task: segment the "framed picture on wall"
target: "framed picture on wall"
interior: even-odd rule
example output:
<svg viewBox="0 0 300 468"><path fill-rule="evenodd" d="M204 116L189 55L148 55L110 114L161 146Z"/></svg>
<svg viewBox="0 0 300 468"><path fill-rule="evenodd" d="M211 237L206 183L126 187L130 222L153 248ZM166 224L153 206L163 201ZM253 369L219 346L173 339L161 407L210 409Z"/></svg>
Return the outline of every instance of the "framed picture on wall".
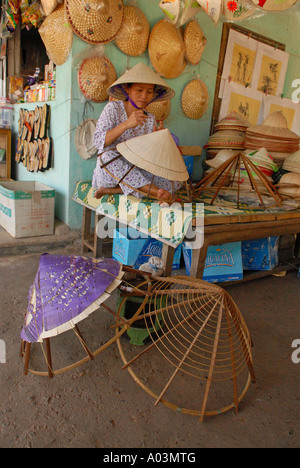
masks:
<svg viewBox="0 0 300 468"><path fill-rule="evenodd" d="M222 98L225 85L228 81L237 83L246 86L251 86L258 45L257 41L252 38L232 29L229 32L228 42L225 55L221 81L220 86L219 97Z"/></svg>
<svg viewBox="0 0 300 468"><path fill-rule="evenodd" d="M269 95L280 96L283 92L284 82L288 64L289 57L288 53L277 48L269 46L265 44L259 44L257 51L255 66L255 71L253 75L253 81L251 87L256 90Z"/></svg>
<svg viewBox="0 0 300 468"><path fill-rule="evenodd" d="M276 88L276 93L279 93L283 86L282 81L283 74L286 69L287 64L288 54L281 54L280 52L285 51L285 45L235 24L229 23L224 23L222 33L216 83L210 132L212 135L216 123L224 117L225 109L229 110L232 106L236 107L238 100L241 101L241 117L247 115L247 108L251 103L251 108L255 110L255 115L249 118L252 122L258 119L258 124L263 114L262 108L264 92L257 89L265 81L272 85L272 90ZM280 67L280 73L277 71Z"/></svg>
<svg viewBox="0 0 300 468"><path fill-rule="evenodd" d="M237 113L252 126L256 125L261 123L263 116L263 110L262 106L263 102L263 97L262 93L252 91L254 90L233 82L230 82L225 85L223 97L219 116L219 120L223 119L229 114L233 112Z"/></svg>

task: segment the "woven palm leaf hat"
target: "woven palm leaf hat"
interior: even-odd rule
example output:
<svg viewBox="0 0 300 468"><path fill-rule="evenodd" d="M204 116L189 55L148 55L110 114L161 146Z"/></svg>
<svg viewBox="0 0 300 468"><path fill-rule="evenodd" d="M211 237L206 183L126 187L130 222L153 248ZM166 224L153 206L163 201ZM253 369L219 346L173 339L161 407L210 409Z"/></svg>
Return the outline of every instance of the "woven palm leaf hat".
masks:
<svg viewBox="0 0 300 468"><path fill-rule="evenodd" d="M171 100L166 100L162 101L156 101L151 103L147 106L145 110L150 112L150 113L154 114L155 117L157 122L166 120L170 113L171 109Z"/></svg>
<svg viewBox="0 0 300 468"><path fill-rule="evenodd" d="M209 99L209 95L208 90L204 82L198 78L189 82L184 89L182 94L181 103L182 109L186 117L193 119L198 119L202 117L205 113L208 107Z"/></svg>
<svg viewBox="0 0 300 468"><path fill-rule="evenodd" d="M65 0L65 8L68 20L75 34L79 36L84 41L93 44L107 43L113 40L119 32L122 25L124 13L124 6L122 0L89 0L89 2L84 2L81 0Z"/></svg>
<svg viewBox="0 0 300 468"><path fill-rule="evenodd" d="M289 8L295 4L299 0L280 0L282 1L274 0L251 0L253 4L263 10L273 12L279 11L283 11Z"/></svg>
<svg viewBox="0 0 300 468"><path fill-rule="evenodd" d="M177 78L184 70L187 63L185 57L185 47L182 33L180 28L177 28L166 19L162 19L155 24L150 34L148 47L149 57L152 64L157 73L166 78Z"/></svg>
<svg viewBox="0 0 300 468"><path fill-rule="evenodd" d="M102 102L108 100L107 87L116 79L117 75L114 66L105 55L96 54L93 56L88 56L87 58L83 59L79 67L77 76L79 88L83 95L89 100L96 102Z"/></svg>
<svg viewBox="0 0 300 468"><path fill-rule="evenodd" d="M173 139L172 135L168 129L164 129L159 131L130 139L117 145L117 149L130 163L143 169L157 176L173 181L187 181L189 177L185 163L181 154Z"/></svg>
<svg viewBox="0 0 300 468"><path fill-rule="evenodd" d="M184 35L185 52L185 56L188 62L194 65L197 65L201 59L204 50L206 45L207 41L199 24L196 20L191 20L185 28Z"/></svg>
<svg viewBox="0 0 300 468"><path fill-rule="evenodd" d="M174 97L175 93L163 79L154 71L142 62L141 62L136 65L130 69L126 70L124 74L120 77L108 87L107 92L112 98L119 100L125 100L127 97L126 84L132 83L155 84L155 96L153 101L159 101L166 100L170 99Z"/></svg>
<svg viewBox="0 0 300 468"><path fill-rule="evenodd" d="M72 48L73 36L73 32L70 26L66 24L64 6L63 4L59 4L55 10L48 15L38 30L46 49L49 57L56 65L62 65L67 59Z"/></svg>
<svg viewBox="0 0 300 468"><path fill-rule="evenodd" d="M132 56L139 56L143 54L147 48L150 31L150 27L147 18L139 8L133 5L133 6L124 6L124 20L121 28L115 39L115 43L120 50L127 55Z"/></svg>

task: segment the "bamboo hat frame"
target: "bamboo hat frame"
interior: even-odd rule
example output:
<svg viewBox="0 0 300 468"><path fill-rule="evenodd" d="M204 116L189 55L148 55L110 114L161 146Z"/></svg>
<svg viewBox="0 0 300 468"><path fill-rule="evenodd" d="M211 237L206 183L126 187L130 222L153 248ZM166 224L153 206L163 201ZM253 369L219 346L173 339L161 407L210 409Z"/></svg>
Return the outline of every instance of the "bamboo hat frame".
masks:
<svg viewBox="0 0 300 468"><path fill-rule="evenodd" d="M117 344L124 366L139 386L155 399L155 406L161 403L169 408L188 415L197 416L202 423L205 416L214 416L232 409L238 412L240 403L249 388L251 381L255 382L251 349L252 343L249 331L239 310L229 295L220 287L195 278L177 276L166 278L154 278L151 290L151 294L138 319L144 319L145 325L148 329L152 342L139 353L131 352L129 358L125 355L131 351L127 347L124 351L121 341L117 338ZM125 326L117 320L116 334ZM151 380L147 374L149 367L151 361ZM211 409L207 407L217 405ZM226 391L226 400L223 399ZM160 320L156 320L159 314ZM228 404L231 398L232 403Z"/></svg>
<svg viewBox="0 0 300 468"><path fill-rule="evenodd" d="M252 170L255 173L265 190L274 200L277 205L281 206L283 198L282 197L277 189L250 159L242 152L236 153L231 158L201 180L194 188L194 191L197 195L205 190L213 190L215 193L210 202L211 206L214 202L221 189L227 190L231 188L234 180L237 180L237 208L240 209L240 191L241 167L245 168L252 190L254 190L258 197L262 207L265 209L265 205L258 185L252 174ZM230 174L233 174L231 183L225 187L224 184Z"/></svg>

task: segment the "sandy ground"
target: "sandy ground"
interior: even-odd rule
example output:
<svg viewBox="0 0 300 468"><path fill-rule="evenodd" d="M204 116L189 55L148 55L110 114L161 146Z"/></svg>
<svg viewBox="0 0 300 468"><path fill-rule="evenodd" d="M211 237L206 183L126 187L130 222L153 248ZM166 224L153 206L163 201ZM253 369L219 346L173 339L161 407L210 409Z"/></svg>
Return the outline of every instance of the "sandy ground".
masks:
<svg viewBox="0 0 300 468"><path fill-rule="evenodd" d="M116 342L91 361L78 368L50 379L31 374L23 376L23 363L20 357L20 333L27 304L28 291L38 269L39 253L25 256L0 258L1 292L0 337L6 344L6 363L0 363L0 447L5 448L80 448L158 448L163 449L249 447L285 447L293 448L300 447L300 364L292 363L292 342L300 337L299 315L300 283L295 269L283 277L269 277L226 288L239 307L252 335L254 368L257 382L252 384L241 403L239 413L235 414L233 410L216 416L205 418L201 424L197 417L186 415L171 409L162 404L154 405L154 399L137 384L127 370L122 369L122 361ZM101 312L83 326L85 335L100 329L100 344L115 336L110 326L115 322L109 313ZM64 337L55 347L59 359L80 356L77 346ZM161 372L159 357L145 361L149 385L152 376ZM197 390L192 389L193 382L180 390L182 399L189 385L196 407L198 398ZM127 339L121 336L122 349L129 353L132 347ZM72 254L67 249L55 253ZM115 304L116 299L112 297L111 304Z"/></svg>

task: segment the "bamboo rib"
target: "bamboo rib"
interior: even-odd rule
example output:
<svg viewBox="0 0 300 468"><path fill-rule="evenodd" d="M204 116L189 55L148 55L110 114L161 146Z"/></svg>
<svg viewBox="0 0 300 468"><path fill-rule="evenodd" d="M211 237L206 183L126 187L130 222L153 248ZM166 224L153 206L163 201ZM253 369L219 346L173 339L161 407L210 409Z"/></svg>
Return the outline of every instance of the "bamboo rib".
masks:
<svg viewBox="0 0 300 468"><path fill-rule="evenodd" d="M148 319L145 323L153 342L130 359L126 358L119 338L117 344L123 363L122 369L127 369L138 385L155 399L154 405L161 403L172 409L181 411L187 414L198 416L200 422L206 416L219 414L233 408L236 413L239 409L239 403L244 396L250 385L251 381L255 381L252 363L250 335L242 316L229 295L221 288L193 278L177 277L156 279L152 286L151 303L156 305L156 312L161 314L162 319L157 328L154 327L156 317L148 301L144 310L138 317ZM154 391L146 386L137 375L133 367L144 369L138 365L141 359L154 362L149 355L150 351L158 354L173 369L159 391ZM187 408L180 404L176 404L165 397L175 392L178 379L183 378L184 373L196 381L204 381L203 397L199 409ZM217 388L227 381L232 382L232 404L224 406L216 410L207 409L211 387ZM245 371L248 376L245 384L241 386L242 390L239 396L239 382ZM165 307L161 302L166 293L168 301ZM118 327L122 325L117 321Z"/></svg>

